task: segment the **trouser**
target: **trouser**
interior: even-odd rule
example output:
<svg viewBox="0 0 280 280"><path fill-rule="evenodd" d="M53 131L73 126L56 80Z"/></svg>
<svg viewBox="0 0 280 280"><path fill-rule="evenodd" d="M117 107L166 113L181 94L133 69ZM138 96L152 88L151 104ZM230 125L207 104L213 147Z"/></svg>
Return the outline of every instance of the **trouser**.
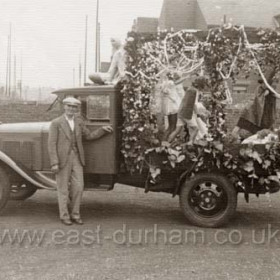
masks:
<svg viewBox="0 0 280 280"><path fill-rule="evenodd" d="M59 211L60 219L66 219L71 218L75 219L80 218L80 205L84 186L83 169L79 157L78 153L77 153L72 150L69 156L66 165L56 174L57 188L58 197ZM69 211L68 208L68 202L70 202L69 205Z"/></svg>

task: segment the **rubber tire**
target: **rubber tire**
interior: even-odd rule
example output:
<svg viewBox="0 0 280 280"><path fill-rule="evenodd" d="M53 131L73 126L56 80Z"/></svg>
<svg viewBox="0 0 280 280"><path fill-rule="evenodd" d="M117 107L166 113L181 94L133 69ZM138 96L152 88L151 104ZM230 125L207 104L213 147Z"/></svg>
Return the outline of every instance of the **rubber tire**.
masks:
<svg viewBox="0 0 280 280"><path fill-rule="evenodd" d="M0 167L0 211L4 208L9 199L10 191L10 183L9 176L6 169L1 166Z"/></svg>
<svg viewBox="0 0 280 280"><path fill-rule="evenodd" d="M186 180L180 191L180 206L184 214L189 221L193 224L200 227L207 227L212 228L219 227L226 224L234 214L236 210L237 204L237 193L234 187L230 181L226 177L219 174L207 173L202 173L197 175L189 180ZM225 209L223 212L216 214L212 217L211 216L207 217L200 215L194 211L192 207L189 203L189 197L193 188L199 184L204 182L212 182L218 185L222 188L224 192L227 197L227 204Z"/></svg>
<svg viewBox="0 0 280 280"><path fill-rule="evenodd" d="M10 191L10 195L9 199L12 200L24 200L28 198L34 194L36 192L37 188L32 185L32 184L25 182L26 186L26 188L20 190L20 192L12 192L11 188Z"/></svg>

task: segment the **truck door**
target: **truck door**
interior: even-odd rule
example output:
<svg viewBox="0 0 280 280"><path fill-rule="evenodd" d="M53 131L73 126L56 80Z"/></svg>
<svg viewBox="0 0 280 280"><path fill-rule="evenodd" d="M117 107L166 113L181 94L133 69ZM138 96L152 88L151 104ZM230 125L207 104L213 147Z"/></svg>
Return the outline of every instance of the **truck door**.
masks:
<svg viewBox="0 0 280 280"><path fill-rule="evenodd" d="M120 104L118 98L120 98L120 93L116 91L113 87L108 87L104 86L99 92L92 92L89 96L84 96L82 104L85 107L81 109L84 112L86 124L89 130L95 130L105 125L109 125L113 127L113 133L107 134L99 139L91 141L84 141L85 159L86 165L84 171L85 173L96 174L116 174L118 171L119 152L117 148L119 145L118 129L119 117L121 113L118 104Z"/></svg>

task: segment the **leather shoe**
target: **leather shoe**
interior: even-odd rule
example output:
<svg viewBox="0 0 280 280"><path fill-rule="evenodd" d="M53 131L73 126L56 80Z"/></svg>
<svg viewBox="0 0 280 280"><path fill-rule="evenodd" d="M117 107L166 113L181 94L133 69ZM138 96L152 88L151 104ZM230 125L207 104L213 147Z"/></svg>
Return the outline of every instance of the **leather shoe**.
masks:
<svg viewBox="0 0 280 280"><path fill-rule="evenodd" d="M80 225L83 225L83 222L81 218L75 218L77 219L72 219L73 222Z"/></svg>
<svg viewBox="0 0 280 280"><path fill-rule="evenodd" d="M72 223L70 219L61 219L61 222L65 225L69 226L73 224Z"/></svg>

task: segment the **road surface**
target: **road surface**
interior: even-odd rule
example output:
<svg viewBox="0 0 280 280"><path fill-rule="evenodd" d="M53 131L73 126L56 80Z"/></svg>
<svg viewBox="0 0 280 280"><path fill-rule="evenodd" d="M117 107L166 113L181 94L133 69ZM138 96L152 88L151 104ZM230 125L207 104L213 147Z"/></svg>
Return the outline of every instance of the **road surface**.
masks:
<svg viewBox="0 0 280 280"><path fill-rule="evenodd" d="M238 208L235 216L227 227L216 229L208 229L195 227L186 221L179 207L178 198L172 198L170 194L158 193L145 193L141 190L117 184L114 191L89 191L84 193L82 212L85 225L66 226L60 223L58 215L56 192L41 190L25 201L10 201L2 213L0 219L0 279L18 280L23 279L35 280L40 279L111 280L190 279L245 279L280 279L280 193L258 198L252 195L248 205L244 200L243 195L239 196Z"/></svg>

